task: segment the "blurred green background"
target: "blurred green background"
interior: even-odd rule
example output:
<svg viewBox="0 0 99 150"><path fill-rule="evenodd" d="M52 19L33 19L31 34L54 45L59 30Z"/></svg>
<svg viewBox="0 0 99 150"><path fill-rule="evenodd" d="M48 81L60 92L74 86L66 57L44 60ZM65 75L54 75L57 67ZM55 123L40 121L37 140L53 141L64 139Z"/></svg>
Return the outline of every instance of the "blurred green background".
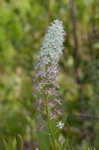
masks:
<svg viewBox="0 0 99 150"><path fill-rule="evenodd" d="M61 138L66 139L70 139L73 146L74 150L84 150L85 145L89 145L96 147L96 150L99 150L99 4L98 0L0 0L0 150L2 150L3 146L2 138L10 139L8 138L14 138L18 135L22 136L24 143L24 147L31 147L31 150L37 150L35 148L38 144L38 136L36 130L35 118L36 112L35 108L33 107L33 103L34 99L32 95L33 83L33 74L35 73L34 68L35 62L48 26L54 19L59 19L63 21L64 29L66 33L64 45L64 53L59 63L60 67L60 72L58 81L60 85L60 95L62 98L64 104L63 107L64 112L63 117L65 119L65 123L66 128L61 132ZM43 133L39 136L42 150L48 150L48 143L46 135ZM68 125L68 130L66 129Z"/></svg>

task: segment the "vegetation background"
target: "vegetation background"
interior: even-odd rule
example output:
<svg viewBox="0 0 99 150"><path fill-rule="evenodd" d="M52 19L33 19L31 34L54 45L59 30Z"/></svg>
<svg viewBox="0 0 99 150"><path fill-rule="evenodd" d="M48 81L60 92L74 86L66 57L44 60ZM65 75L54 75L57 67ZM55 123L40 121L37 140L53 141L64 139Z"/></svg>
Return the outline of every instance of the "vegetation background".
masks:
<svg viewBox="0 0 99 150"><path fill-rule="evenodd" d="M36 131L36 121L35 119L36 111L33 105L34 97L33 99L32 93L34 68L36 57L40 49L42 41L46 32L48 26L54 19L58 19L62 20L66 34L64 45L64 53L59 63L60 67L60 72L58 81L60 85L60 94L63 100L64 105L63 105L65 124L65 128L61 131L60 140L64 140L71 145L73 150L87 150L86 146L87 147L96 148L94 149L99 150L99 1L97 0L0 0L0 150L2 150L7 143L11 146L16 144L15 138L22 137L24 145L24 150L36 150L39 141L41 150L49 150L48 138L45 131L38 135ZM10 147L9 150L13 150L15 149Z"/></svg>

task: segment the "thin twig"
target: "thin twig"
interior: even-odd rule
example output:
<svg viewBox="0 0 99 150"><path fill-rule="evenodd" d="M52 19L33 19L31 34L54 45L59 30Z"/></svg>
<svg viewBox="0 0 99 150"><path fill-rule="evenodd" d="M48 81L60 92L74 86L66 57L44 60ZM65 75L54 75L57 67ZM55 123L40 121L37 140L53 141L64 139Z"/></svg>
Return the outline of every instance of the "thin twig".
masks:
<svg viewBox="0 0 99 150"><path fill-rule="evenodd" d="M73 27L73 31L74 45L74 59L77 60L78 59L78 55L79 47L78 42L77 31L76 18L75 9L74 4L74 0L70 0L71 14ZM76 66L77 64L76 69L79 64L77 62Z"/></svg>
<svg viewBox="0 0 99 150"><path fill-rule="evenodd" d="M79 89L79 95L80 93L79 100L80 102L82 107L81 108L81 113L85 111L84 110L82 103L83 105L83 95L82 86L81 79L80 79L78 71L80 63L80 61L79 57L80 59L79 54L79 47L78 43L77 30L76 19L76 15L74 3L74 0L70 0L71 13L73 28L73 32L74 46L73 56L74 58L74 68L76 81L78 85Z"/></svg>

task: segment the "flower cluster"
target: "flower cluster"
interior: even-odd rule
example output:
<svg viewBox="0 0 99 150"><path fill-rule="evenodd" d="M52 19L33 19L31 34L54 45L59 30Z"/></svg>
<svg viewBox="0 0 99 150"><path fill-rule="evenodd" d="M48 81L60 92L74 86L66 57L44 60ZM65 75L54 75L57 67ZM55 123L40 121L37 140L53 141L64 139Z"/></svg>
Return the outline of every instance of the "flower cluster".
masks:
<svg viewBox="0 0 99 150"><path fill-rule="evenodd" d="M62 47L64 40L64 32L62 24L62 22L58 20L55 20L48 29L47 35L46 33L42 46L42 47L38 56L38 62L35 67L35 69L36 73L34 78L35 82L39 77L40 79L40 81L38 86L39 88L46 84L52 83L50 84L55 84L54 80L55 81L56 81L58 72L58 63L59 59L62 54L63 47Z"/></svg>
<svg viewBox="0 0 99 150"><path fill-rule="evenodd" d="M56 20L51 24L52 25L48 27L48 31L46 35L45 36L43 43L38 56L38 61L36 65L35 66L35 70L34 83L33 96L35 93L39 93L39 97L36 101L37 109L38 111L42 111L43 109L43 105L44 105L43 101L43 97L42 95L46 94L52 96L48 100L49 109L51 109L50 114L50 119L56 118L57 114L60 115L61 115L61 111L58 106L58 104L62 104L61 103L58 93L57 89L59 86L57 82L58 73L59 71L58 64L60 57L62 54L64 38L64 30L62 24L62 22L58 20Z"/></svg>

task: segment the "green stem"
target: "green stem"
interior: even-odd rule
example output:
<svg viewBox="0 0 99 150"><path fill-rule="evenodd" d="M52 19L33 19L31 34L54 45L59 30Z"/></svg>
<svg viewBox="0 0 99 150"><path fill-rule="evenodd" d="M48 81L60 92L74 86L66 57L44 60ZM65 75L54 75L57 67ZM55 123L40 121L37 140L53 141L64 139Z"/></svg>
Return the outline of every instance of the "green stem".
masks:
<svg viewBox="0 0 99 150"><path fill-rule="evenodd" d="M57 150L56 147L55 138L50 124L50 117L49 112L48 105L47 101L48 97L46 94L45 99L45 105L46 113L47 117L48 125L49 132L51 136L51 144L52 142L51 146L52 144L52 148L53 150Z"/></svg>
<svg viewBox="0 0 99 150"><path fill-rule="evenodd" d="M21 135L18 134L17 137L19 138L20 144L20 150L23 150L23 140L21 136Z"/></svg>

